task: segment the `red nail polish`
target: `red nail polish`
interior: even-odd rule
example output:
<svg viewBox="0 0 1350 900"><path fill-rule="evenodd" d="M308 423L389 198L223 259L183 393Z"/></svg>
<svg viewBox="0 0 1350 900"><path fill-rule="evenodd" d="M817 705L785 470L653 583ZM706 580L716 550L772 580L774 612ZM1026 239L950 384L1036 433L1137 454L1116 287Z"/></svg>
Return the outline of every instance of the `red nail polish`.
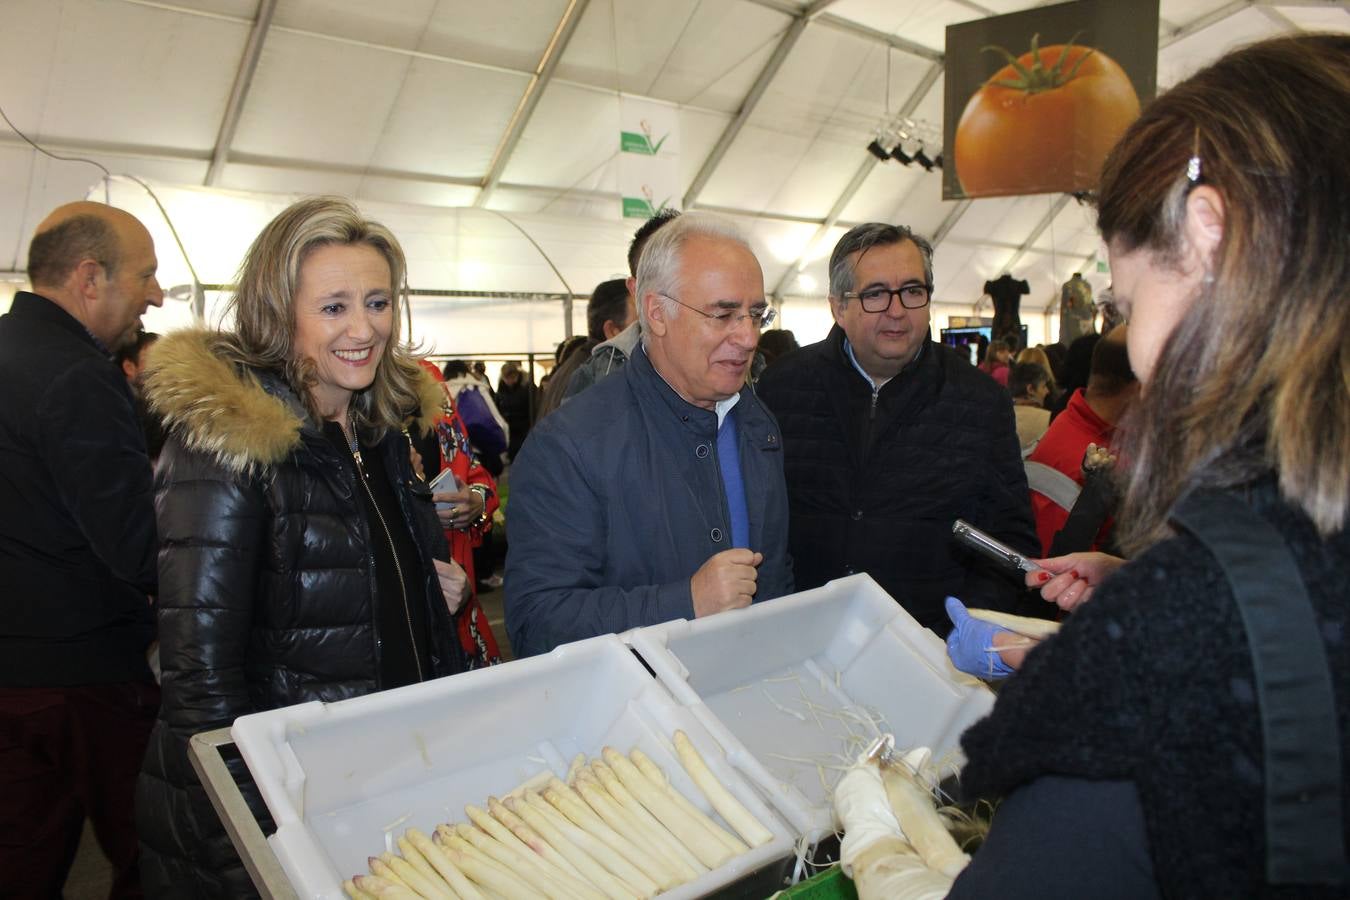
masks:
<svg viewBox="0 0 1350 900"><path fill-rule="evenodd" d="M1050 580L1051 576L1049 572L1042 571L1037 574L1037 579L1040 583L1044 583Z"/></svg>
<svg viewBox="0 0 1350 900"><path fill-rule="evenodd" d="M1077 579L1080 577L1078 572L1075 570L1071 570L1070 574L1072 578Z"/></svg>

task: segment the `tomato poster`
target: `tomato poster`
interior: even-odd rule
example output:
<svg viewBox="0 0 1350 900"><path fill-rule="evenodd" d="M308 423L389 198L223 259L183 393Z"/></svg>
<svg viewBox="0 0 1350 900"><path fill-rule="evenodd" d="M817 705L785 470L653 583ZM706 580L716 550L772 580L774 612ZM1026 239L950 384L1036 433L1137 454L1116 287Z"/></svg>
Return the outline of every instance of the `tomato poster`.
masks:
<svg viewBox="0 0 1350 900"><path fill-rule="evenodd" d="M1092 190L1107 153L1156 90L1159 0L1079 0L950 26L946 30L943 197L949 199Z"/></svg>

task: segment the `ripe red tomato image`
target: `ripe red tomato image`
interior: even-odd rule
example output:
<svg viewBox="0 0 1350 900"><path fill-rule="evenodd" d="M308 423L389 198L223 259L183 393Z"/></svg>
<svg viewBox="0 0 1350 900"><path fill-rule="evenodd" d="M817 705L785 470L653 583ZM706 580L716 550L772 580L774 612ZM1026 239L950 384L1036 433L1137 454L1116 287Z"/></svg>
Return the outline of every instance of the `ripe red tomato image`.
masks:
<svg viewBox="0 0 1350 900"><path fill-rule="evenodd" d="M1141 109L1138 97L1124 69L1098 49L1068 43L1039 48L1034 37L1031 51L1014 60L1008 52L995 47L1010 61L970 96L953 138L955 173L967 196L1004 195L1083 190L1094 187L1106 155Z"/></svg>

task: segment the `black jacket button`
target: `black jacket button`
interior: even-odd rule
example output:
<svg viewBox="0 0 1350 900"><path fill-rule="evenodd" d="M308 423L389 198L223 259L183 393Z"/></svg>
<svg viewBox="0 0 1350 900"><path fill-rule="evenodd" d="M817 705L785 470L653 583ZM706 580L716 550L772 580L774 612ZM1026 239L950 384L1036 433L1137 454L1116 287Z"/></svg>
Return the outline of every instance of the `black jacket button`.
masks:
<svg viewBox="0 0 1350 900"><path fill-rule="evenodd" d="M710 533L710 537L713 542L720 543L722 540L723 534L721 528L713 528Z"/></svg>
<svg viewBox="0 0 1350 900"><path fill-rule="evenodd" d="M709 447L705 444L701 444L696 447L695 454L700 459L706 458L709 454Z"/></svg>

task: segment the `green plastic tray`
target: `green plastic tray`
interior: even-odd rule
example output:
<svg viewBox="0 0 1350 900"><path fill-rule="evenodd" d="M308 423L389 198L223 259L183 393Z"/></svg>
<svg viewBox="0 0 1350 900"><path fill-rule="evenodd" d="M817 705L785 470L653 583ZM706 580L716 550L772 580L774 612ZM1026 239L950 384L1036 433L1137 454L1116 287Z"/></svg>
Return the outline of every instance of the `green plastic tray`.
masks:
<svg viewBox="0 0 1350 900"><path fill-rule="evenodd" d="M780 900L857 900L857 894L853 882L835 865L799 883L777 895Z"/></svg>

